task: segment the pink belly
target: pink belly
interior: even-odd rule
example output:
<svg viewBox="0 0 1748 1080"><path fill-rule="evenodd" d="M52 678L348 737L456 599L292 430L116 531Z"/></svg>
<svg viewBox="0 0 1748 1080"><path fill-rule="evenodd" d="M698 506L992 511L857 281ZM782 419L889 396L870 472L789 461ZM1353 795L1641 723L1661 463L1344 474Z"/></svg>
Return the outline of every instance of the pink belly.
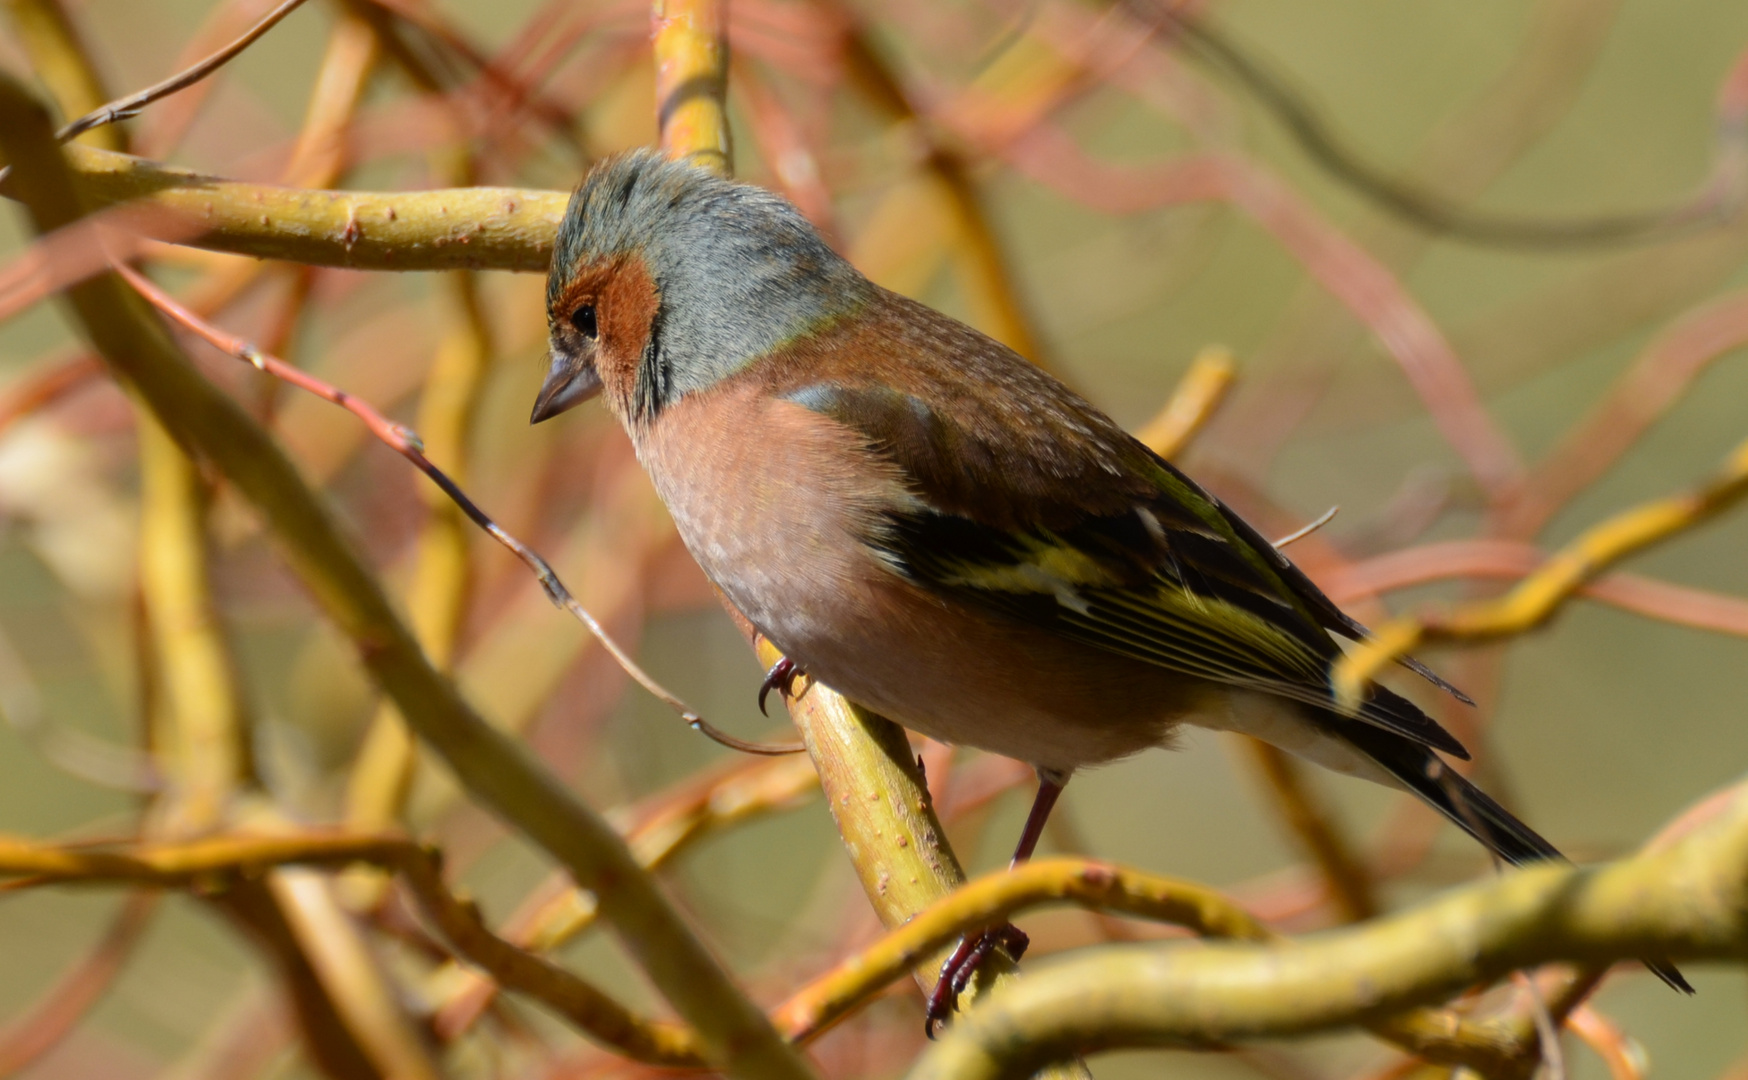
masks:
<svg viewBox="0 0 1748 1080"><path fill-rule="evenodd" d="M915 730L1058 770L1107 761L1162 742L1177 718L1198 705L1213 687L1064 640L1005 618L941 600L903 581L862 543L881 507L906 497L897 475L882 469L853 433L802 407L760 395L755 388L723 387L678 401L638 448L689 549L708 575L760 631L813 676L855 701ZM720 407L746 420L732 437L706 440L702 420Z"/></svg>

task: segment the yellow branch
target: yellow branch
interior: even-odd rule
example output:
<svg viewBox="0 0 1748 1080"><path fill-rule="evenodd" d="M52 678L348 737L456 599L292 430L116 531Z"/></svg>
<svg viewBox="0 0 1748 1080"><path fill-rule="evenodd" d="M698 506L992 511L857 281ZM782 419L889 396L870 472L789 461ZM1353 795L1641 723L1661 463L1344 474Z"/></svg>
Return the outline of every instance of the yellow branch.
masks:
<svg viewBox="0 0 1748 1080"><path fill-rule="evenodd" d="M409 192L360 192L304 189L226 180L130 156L73 145L65 148L73 183L84 202L93 209L125 202L132 204L115 222L144 235L219 251L316 265L381 270L495 269L545 272L550 261L551 244L569 195L559 192L485 187ZM0 191L16 199L17 181L7 180Z"/></svg>
<svg viewBox="0 0 1748 1080"><path fill-rule="evenodd" d="M192 841L148 843L124 848L65 848L0 835L0 877L24 877L33 885L125 882L162 887L198 887L219 896L228 883L252 880L284 866L332 867L364 862L401 874L428 915L459 954L514 992L534 997L594 1037L637 1060L666 1065L698 1065L696 1040L682 1027L640 1018L572 973L488 931L472 903L451 894L443 882L437 854L397 835L311 831L297 834L233 834ZM877 942L803 988L771 1014L786 1037L803 1043L816 1037L959 935L1042 905L1067 903L1179 925L1204 936L1259 941L1282 941L1235 902L1203 886L1090 860L1059 857L986 876L929 904ZM1416 1009L1369 1021L1374 1031L1419 1054L1483 1069L1490 1075L1517 1075L1534 1064L1535 1030L1522 1018L1474 1019L1439 1010ZM1568 980L1546 996L1556 1017L1594 986L1593 974Z"/></svg>
<svg viewBox="0 0 1748 1080"><path fill-rule="evenodd" d="M1126 914L1185 927L1205 936L1266 940L1274 935L1230 900L1203 886L1082 859L1062 858L1039 860L968 883L924 909L874 945L849 958L791 998L773 1014L778 1025L789 1037L804 1040L818 1035L878 990L968 931L996 926L1018 911L1051 903L1073 903L1083 907Z"/></svg>
<svg viewBox="0 0 1748 1080"><path fill-rule="evenodd" d="M911 1080L1017 1080L1072 1054L1139 1046L1215 1047L1246 1039L1290 1037L1385 1020L1392 1014L1533 965L1564 960L1599 966L1646 956L1739 960L1748 946L1748 800L1738 798L1725 819L1666 850L1591 869L1547 863L1456 891L1402 913L1302 939L1269 943L1163 943L1104 947L1054 959L990 998L954 1025L910 1073ZM1527 1075L1495 1063L1488 1075Z"/></svg>
<svg viewBox="0 0 1748 1080"><path fill-rule="evenodd" d="M652 15L656 77L656 114L663 150L721 175L733 174L733 152L726 107L728 55L725 6L717 0L653 0Z"/></svg>
<svg viewBox="0 0 1748 1080"><path fill-rule="evenodd" d="M235 676L236 668L214 605L208 578L208 540L205 529L205 495L197 466L143 406L139 426L142 510L140 545L141 589L165 693L166 730L160 733L159 751L167 758L166 772L175 785L164 826L172 832L212 830L224 820L238 785L251 775L245 708Z"/></svg>
<svg viewBox="0 0 1748 1080"><path fill-rule="evenodd" d="M892 930L905 924L928 907L944 900L967 880L937 815L922 771L902 728L862 709L828 688L803 676L797 679L787 704L815 766L826 802L867 896L883 925ZM998 949L978 972L961 1008L996 981L1013 976L1014 962ZM758 638L755 651L761 664L769 668L782 656L766 639ZM916 967L916 979L926 992L934 986L939 960Z"/></svg>
<svg viewBox="0 0 1748 1080"><path fill-rule="evenodd" d="M694 841L743 821L803 805L819 792L819 780L810 760L801 755L747 760L727 775L712 775L703 787L691 781L678 797L665 798L659 810L626 833L627 842L642 866L653 871L668 862ZM595 924L600 912L592 895L565 887L505 932L509 939L531 951L550 954ZM433 983L448 988L434 1022L441 1037L453 1038L468 1028L488 1004L495 989L489 973L459 970L434 976Z"/></svg>
<svg viewBox="0 0 1748 1080"><path fill-rule="evenodd" d="M1748 496L1748 443L1740 444L1713 478L1690 493L1658 499L1622 513L1591 528L1561 550L1502 597L1470 604L1445 613L1395 619L1379 627L1372 637L1341 659L1332 669L1331 682L1339 701L1356 704L1368 682L1390 663L1424 644L1448 642L1477 643L1526 633L1546 623L1582 586L1616 563L1648 547L1699 526Z"/></svg>
<svg viewBox="0 0 1748 1080"><path fill-rule="evenodd" d="M309 892L312 879L287 869L367 863L400 873L433 923L464 958L486 970L506 986L540 1000L600 1041L639 1061L672 1066L704 1065L696 1037L684 1026L642 1019L576 975L491 934L472 902L454 896L443 881L438 854L393 834L313 831L301 833L232 834L192 841L147 843L121 849L68 849L0 835L0 877L25 877L33 884L96 884L125 882L164 887L197 887L217 896L236 881L251 881L266 874L276 891ZM327 957L330 969L358 962L325 946L343 936L321 922L343 917L320 893L283 904L291 917L301 912L309 921L294 920L293 931L304 930L306 953ZM345 972L334 972L343 983L358 981Z"/></svg>
<svg viewBox="0 0 1748 1080"><path fill-rule="evenodd" d="M1211 345L1199 351L1162 409L1136 433L1136 437L1168 461L1181 453L1222 404L1236 377L1236 361L1231 351L1223 346Z"/></svg>

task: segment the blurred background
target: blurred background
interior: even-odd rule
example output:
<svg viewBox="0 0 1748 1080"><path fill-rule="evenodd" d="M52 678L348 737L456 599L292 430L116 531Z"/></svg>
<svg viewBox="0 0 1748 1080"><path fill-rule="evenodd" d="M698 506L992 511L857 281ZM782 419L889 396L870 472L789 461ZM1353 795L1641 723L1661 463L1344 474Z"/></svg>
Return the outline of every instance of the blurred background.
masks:
<svg viewBox="0 0 1748 1080"><path fill-rule="evenodd" d="M1227 348L1236 374L1226 401L1177 462L1275 536L1342 509L1291 554L1364 621L1494 594L1562 543L1621 508L1697 485L1748 432L1748 223L1738 201L1748 77L1748 6L1723 0L1215 0L1193 5L1194 33L1156 12L1058 0L851 3L733 0L730 96L738 174L789 193L871 277L976 324L1040 361L1133 429L1156 415L1199 353ZM367 274L156 248L153 273L220 322L426 432L434 415L459 433L430 444L486 510L549 557L578 595L660 679L722 727L746 738L786 738L754 705L761 672L678 543L617 427L598 405L532 429L525 417L546 362L540 275ZM133 151L233 178L395 190L474 183L568 190L596 156L655 141L648 7L590 0L308 3L203 86L126 125ZM140 439L128 399L88 364L61 310L39 302L0 322L0 832L59 839L130 837L162 818L149 751L165 694L142 592ZM1480 782L1580 861L1621 856L1748 766L1748 513L1735 513L1635 558L1640 610L1580 598L1544 629L1498 645L1423 655L1481 703L1466 711L1397 681L1478 748ZM0 1068L37 1076L316 1076L294 1039L273 965L233 918L195 895L132 900L113 888L0 894ZM635 687L484 535L465 533L449 606L454 668L473 703L532 743L595 806L641 821L711 770L748 768ZM380 705L346 642L324 623L235 493L199 476L217 612L233 652L255 779L237 799L305 824L349 819L348 783ZM1337 919L1247 748L1206 733L1074 780L1046 844L1222 887L1297 930ZM776 809L698 841L663 871L671 888L762 1001L774 1001L878 930L824 808L801 789ZM195 346L198 362L274 428L402 597L421 590L435 537L430 485L344 413ZM1664 1077L1748 1076L1748 991L1740 971L1695 966L1691 1001L1623 968L1594 1002ZM255 0L63 0L111 95L153 83L237 34L272 6ZM1307 775L1389 908L1492 871L1478 849L1396 795L1328 774ZM547 878L546 863L422 766L403 809L409 827L435 839L494 924L509 918ZM534 1007L502 999L440 1057L459 1076L605 1075L631 1072ZM1224 1054L1126 1053L1093 1063L1099 1077L1364 1077L1397 1059L1382 1043L1353 1035ZM1032 792L1026 771L967 752L931 774L955 845L974 873L1003 864ZM921 1006L907 983L825 1039L817 1055L829 1076L896 1076L921 1048ZM368 913L356 916L415 1020L440 1015L459 979ZM604 935L565 945L562 958L631 1001L656 1002ZM1039 954L1100 940L1107 924L1068 912L1022 918ZM11 0L0 66L36 78L21 26L41 0ZM0 218L0 259L14 260L30 239L16 212ZM1570 1076L1611 1076L1602 1058L1570 1039ZM470 403L445 414L428 389L446 377ZM527 95L479 74L485 57ZM1463 411L1465 378L1484 409Z"/></svg>

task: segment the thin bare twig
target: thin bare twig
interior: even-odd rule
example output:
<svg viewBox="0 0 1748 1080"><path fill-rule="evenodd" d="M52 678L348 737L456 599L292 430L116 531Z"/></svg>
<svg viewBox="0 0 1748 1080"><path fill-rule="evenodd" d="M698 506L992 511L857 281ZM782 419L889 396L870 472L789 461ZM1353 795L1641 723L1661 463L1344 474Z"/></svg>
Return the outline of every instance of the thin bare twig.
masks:
<svg viewBox="0 0 1748 1080"><path fill-rule="evenodd" d="M135 116L147 105L202 81L238 55L304 3L304 0L286 0L252 26L243 34L219 50L180 72L147 88L107 104L67 124L55 133L58 141L67 142L90 130Z"/></svg>
<svg viewBox="0 0 1748 1080"><path fill-rule="evenodd" d="M331 402L357 415L375 436L426 474L474 523L509 550L533 572L552 603L581 621L628 675L652 695L675 711L689 726L722 745L746 753L771 755L800 752L800 746L776 746L745 741L720 731L644 671L575 598L543 557L499 526L423 453L423 444L416 432L386 417L365 402L204 321L134 269L118 263L113 269L157 309L222 351L260 370Z"/></svg>
<svg viewBox="0 0 1748 1080"><path fill-rule="evenodd" d="M1325 511L1322 515L1296 530L1273 541L1273 546L1277 549L1281 549L1309 536L1321 529L1335 518L1340 510L1340 506L1331 506L1329 510Z"/></svg>

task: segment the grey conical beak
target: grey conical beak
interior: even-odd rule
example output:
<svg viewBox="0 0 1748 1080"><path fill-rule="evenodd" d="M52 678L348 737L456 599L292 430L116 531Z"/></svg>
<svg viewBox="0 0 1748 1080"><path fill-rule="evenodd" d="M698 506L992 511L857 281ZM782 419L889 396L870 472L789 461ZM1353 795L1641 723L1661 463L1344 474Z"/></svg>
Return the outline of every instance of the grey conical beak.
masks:
<svg viewBox="0 0 1748 1080"><path fill-rule="evenodd" d="M593 362L571 357L556 349L552 353L551 366L535 402L530 422L536 424L564 412L596 395L603 388L600 376Z"/></svg>

